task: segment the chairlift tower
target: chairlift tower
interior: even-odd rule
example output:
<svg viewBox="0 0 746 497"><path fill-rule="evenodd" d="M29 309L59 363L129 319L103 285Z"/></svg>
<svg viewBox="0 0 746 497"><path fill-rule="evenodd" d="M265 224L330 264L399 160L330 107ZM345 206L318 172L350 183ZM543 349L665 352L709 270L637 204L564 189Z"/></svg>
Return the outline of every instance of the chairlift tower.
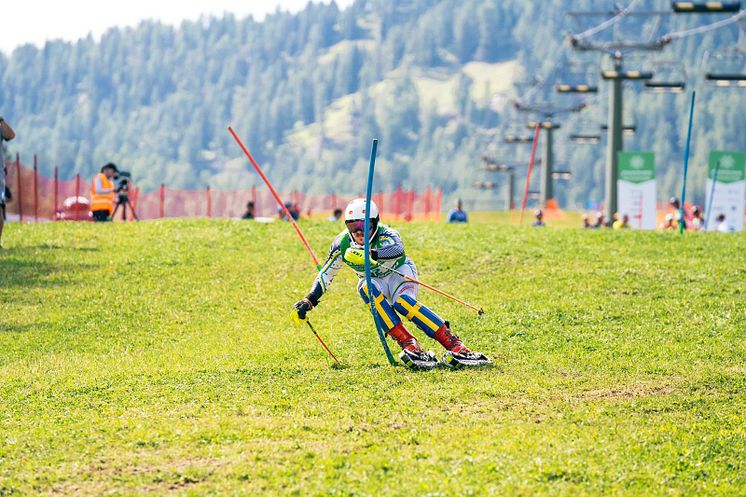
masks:
<svg viewBox="0 0 746 497"><path fill-rule="evenodd" d="M515 204L514 200L515 194L515 171L520 165L520 164L497 160L483 154L482 160L485 165L485 170L489 172L500 172L507 173L508 175L507 193L505 199L505 210L510 211L515 208Z"/></svg>
<svg viewBox="0 0 746 497"><path fill-rule="evenodd" d="M636 70L625 70L623 66L624 53L635 51L656 51L662 49L667 42L660 39L653 41L616 40L609 42L595 42L582 35L568 35L568 40L573 49L581 51L597 51L610 56L614 69L601 71L602 79L610 83L608 115L608 132L605 179L605 207L606 213L609 218L618 210L618 198L617 185L619 152L623 150L623 83L629 80L646 81L652 79L653 73ZM641 12L637 13L626 11L612 13L618 17L629 15L638 15L651 16L665 14L661 12ZM608 16L610 12L570 12L574 16Z"/></svg>
<svg viewBox="0 0 746 497"><path fill-rule="evenodd" d="M535 129L538 127L545 132L545 136L543 145L541 182L540 186L539 199L542 206L546 207L548 201L554 198L553 170L554 166L553 141L553 132L562 126L554 121L554 117L559 114L571 112L579 112L588 106L584 103L569 107L558 107L549 103L523 104L516 101L513 106L519 111L539 113L544 117L541 121L532 121L527 123L527 129Z"/></svg>
<svg viewBox="0 0 746 497"><path fill-rule="evenodd" d="M671 11L633 11L629 8L623 9L616 7L610 12L570 12L570 16L593 16L612 17L597 26L582 33L568 35L568 41L574 49L582 51L597 51L611 56L614 68L601 73L603 79L611 82L611 89L609 97L608 136L605 187L605 206L608 216L612 216L618 207L617 198L618 153L623 150L623 138L622 115L623 102L622 85L625 80L644 80L648 89L660 93L671 93L684 92L685 81L657 82L651 81L654 75L650 72L623 70L623 56L624 52L645 51L658 51L676 39L718 28L741 19L746 11L741 11L741 0L737 1L671 1ZM689 13L738 13L728 20L682 32L668 34L660 37L650 36L647 41L614 39L609 42L590 41L591 37L615 25L623 18L629 16L657 17L656 29L660 27L660 19L672 15ZM708 73L706 79L715 80L714 75ZM728 75L735 80L739 80L738 75ZM744 76L744 86L746 86L746 76Z"/></svg>

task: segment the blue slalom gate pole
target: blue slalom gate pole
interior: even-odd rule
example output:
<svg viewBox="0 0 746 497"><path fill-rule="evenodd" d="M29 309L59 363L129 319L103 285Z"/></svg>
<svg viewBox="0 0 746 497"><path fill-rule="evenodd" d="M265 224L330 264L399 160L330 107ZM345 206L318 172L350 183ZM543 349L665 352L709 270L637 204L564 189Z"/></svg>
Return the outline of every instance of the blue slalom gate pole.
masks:
<svg viewBox="0 0 746 497"><path fill-rule="evenodd" d="M374 321L378 335L389 362L393 366L397 364L388 346L378 314L375 308L375 298L373 292L371 276L370 247L369 230L370 232L370 209L374 171L378 140L374 138L372 145L366 190L365 216L364 223L364 259L366 279L370 308Z"/></svg>
<svg viewBox="0 0 746 497"><path fill-rule="evenodd" d="M710 225L711 213L712 206L716 184L718 172L720 164L720 161L718 161L714 169L713 174L712 184L710 194L710 200L708 204L707 211L707 215L705 225L705 230L709 230Z"/></svg>
<svg viewBox="0 0 746 497"><path fill-rule="evenodd" d="M684 220L686 185L688 166L693 118L696 91L693 91L692 93L689 117L688 130L685 151L684 170L684 174L681 199L680 214L680 221L679 228L680 234L683 234L685 221Z"/></svg>

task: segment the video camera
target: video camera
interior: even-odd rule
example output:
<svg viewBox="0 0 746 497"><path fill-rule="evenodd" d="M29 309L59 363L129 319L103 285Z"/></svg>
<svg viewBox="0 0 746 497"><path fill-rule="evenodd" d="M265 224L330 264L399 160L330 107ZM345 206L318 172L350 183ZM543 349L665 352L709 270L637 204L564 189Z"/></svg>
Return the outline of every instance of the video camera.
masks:
<svg viewBox="0 0 746 497"><path fill-rule="evenodd" d="M124 192L128 191L129 186L131 179L131 173L127 171L118 171L113 177L113 179L116 184L115 191L118 192Z"/></svg>

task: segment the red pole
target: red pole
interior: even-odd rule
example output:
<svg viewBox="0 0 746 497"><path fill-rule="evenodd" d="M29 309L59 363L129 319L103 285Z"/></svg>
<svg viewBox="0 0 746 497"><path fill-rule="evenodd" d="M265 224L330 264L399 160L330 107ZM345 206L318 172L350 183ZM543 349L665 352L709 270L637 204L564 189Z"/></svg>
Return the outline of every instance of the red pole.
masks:
<svg viewBox="0 0 746 497"><path fill-rule="evenodd" d="M59 203L58 204L59 191L58 166L55 166L54 171L54 205L55 219L57 219L56 212L57 214Z"/></svg>
<svg viewBox="0 0 746 497"><path fill-rule="evenodd" d="M440 221L441 217L442 195L442 187L438 187L437 196L437 201L435 204L436 213L436 217L437 221Z"/></svg>
<svg viewBox="0 0 746 497"><path fill-rule="evenodd" d="M408 197L408 214L410 222L413 218L414 214L414 207L415 193L413 187L409 190Z"/></svg>
<svg viewBox="0 0 746 497"><path fill-rule="evenodd" d="M522 224L526 205L529 186L537 147L539 139L540 125L537 121L536 125L532 147L532 149L528 171L524 192L521 211L519 224Z"/></svg>
<svg viewBox="0 0 746 497"><path fill-rule="evenodd" d="M164 219L164 215L165 193L165 186L162 182L160 189L159 200L159 209L160 219Z"/></svg>
<svg viewBox="0 0 746 497"><path fill-rule="evenodd" d="M280 197L267 178L259 166L239 138L233 129L229 125L228 129L242 150L248 158L253 166L270 190L278 204L280 205L288 219L295 229L313 260L318 270L320 270L320 264L314 253L300 229L288 210L285 206Z"/></svg>
<svg viewBox="0 0 746 497"><path fill-rule="evenodd" d="M76 177L76 186L75 190L76 202L77 204L77 197L79 197L81 192L80 193L81 182L80 178L80 174L77 174Z"/></svg>
<svg viewBox="0 0 746 497"><path fill-rule="evenodd" d="M23 219L23 213L22 190L21 174L20 163L20 158L18 152L16 157L17 175L17 182L18 204L19 219L22 223Z"/></svg>
<svg viewBox="0 0 746 497"><path fill-rule="evenodd" d="M432 187L430 186L429 185L425 193L425 199L424 204L425 202L424 211L424 216L426 220L430 220L431 201L432 191Z"/></svg>
<svg viewBox="0 0 746 497"><path fill-rule="evenodd" d="M211 219L211 213L212 209L211 208L211 193L209 185L208 185L206 189L207 203L207 217Z"/></svg>
<svg viewBox="0 0 746 497"><path fill-rule="evenodd" d="M34 154L33 158L34 166L33 164L34 174L33 186L34 192L34 214L35 222L39 223L38 222L38 163L37 156L38 155Z"/></svg>

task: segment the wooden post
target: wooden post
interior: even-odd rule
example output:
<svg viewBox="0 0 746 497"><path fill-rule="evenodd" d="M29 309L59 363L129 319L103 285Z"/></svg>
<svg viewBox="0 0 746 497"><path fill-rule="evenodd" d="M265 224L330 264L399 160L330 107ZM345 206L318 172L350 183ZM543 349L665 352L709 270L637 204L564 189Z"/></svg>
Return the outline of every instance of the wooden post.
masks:
<svg viewBox="0 0 746 497"><path fill-rule="evenodd" d="M33 159L33 169L34 175L33 179L34 201L34 214L35 222L38 223L38 161L37 156L38 155L34 154Z"/></svg>
<svg viewBox="0 0 746 497"><path fill-rule="evenodd" d="M259 212L259 208L257 202L257 196L256 187L252 185L251 192L251 197L254 204L254 208L255 216L257 216Z"/></svg>
<svg viewBox="0 0 746 497"><path fill-rule="evenodd" d="M162 183L160 187L159 204L159 218L162 219L164 218L165 210L164 212L165 196L165 185Z"/></svg>
<svg viewBox="0 0 746 497"><path fill-rule="evenodd" d="M207 205L207 217L210 218L212 217L212 207L210 186L209 185L206 187Z"/></svg>

